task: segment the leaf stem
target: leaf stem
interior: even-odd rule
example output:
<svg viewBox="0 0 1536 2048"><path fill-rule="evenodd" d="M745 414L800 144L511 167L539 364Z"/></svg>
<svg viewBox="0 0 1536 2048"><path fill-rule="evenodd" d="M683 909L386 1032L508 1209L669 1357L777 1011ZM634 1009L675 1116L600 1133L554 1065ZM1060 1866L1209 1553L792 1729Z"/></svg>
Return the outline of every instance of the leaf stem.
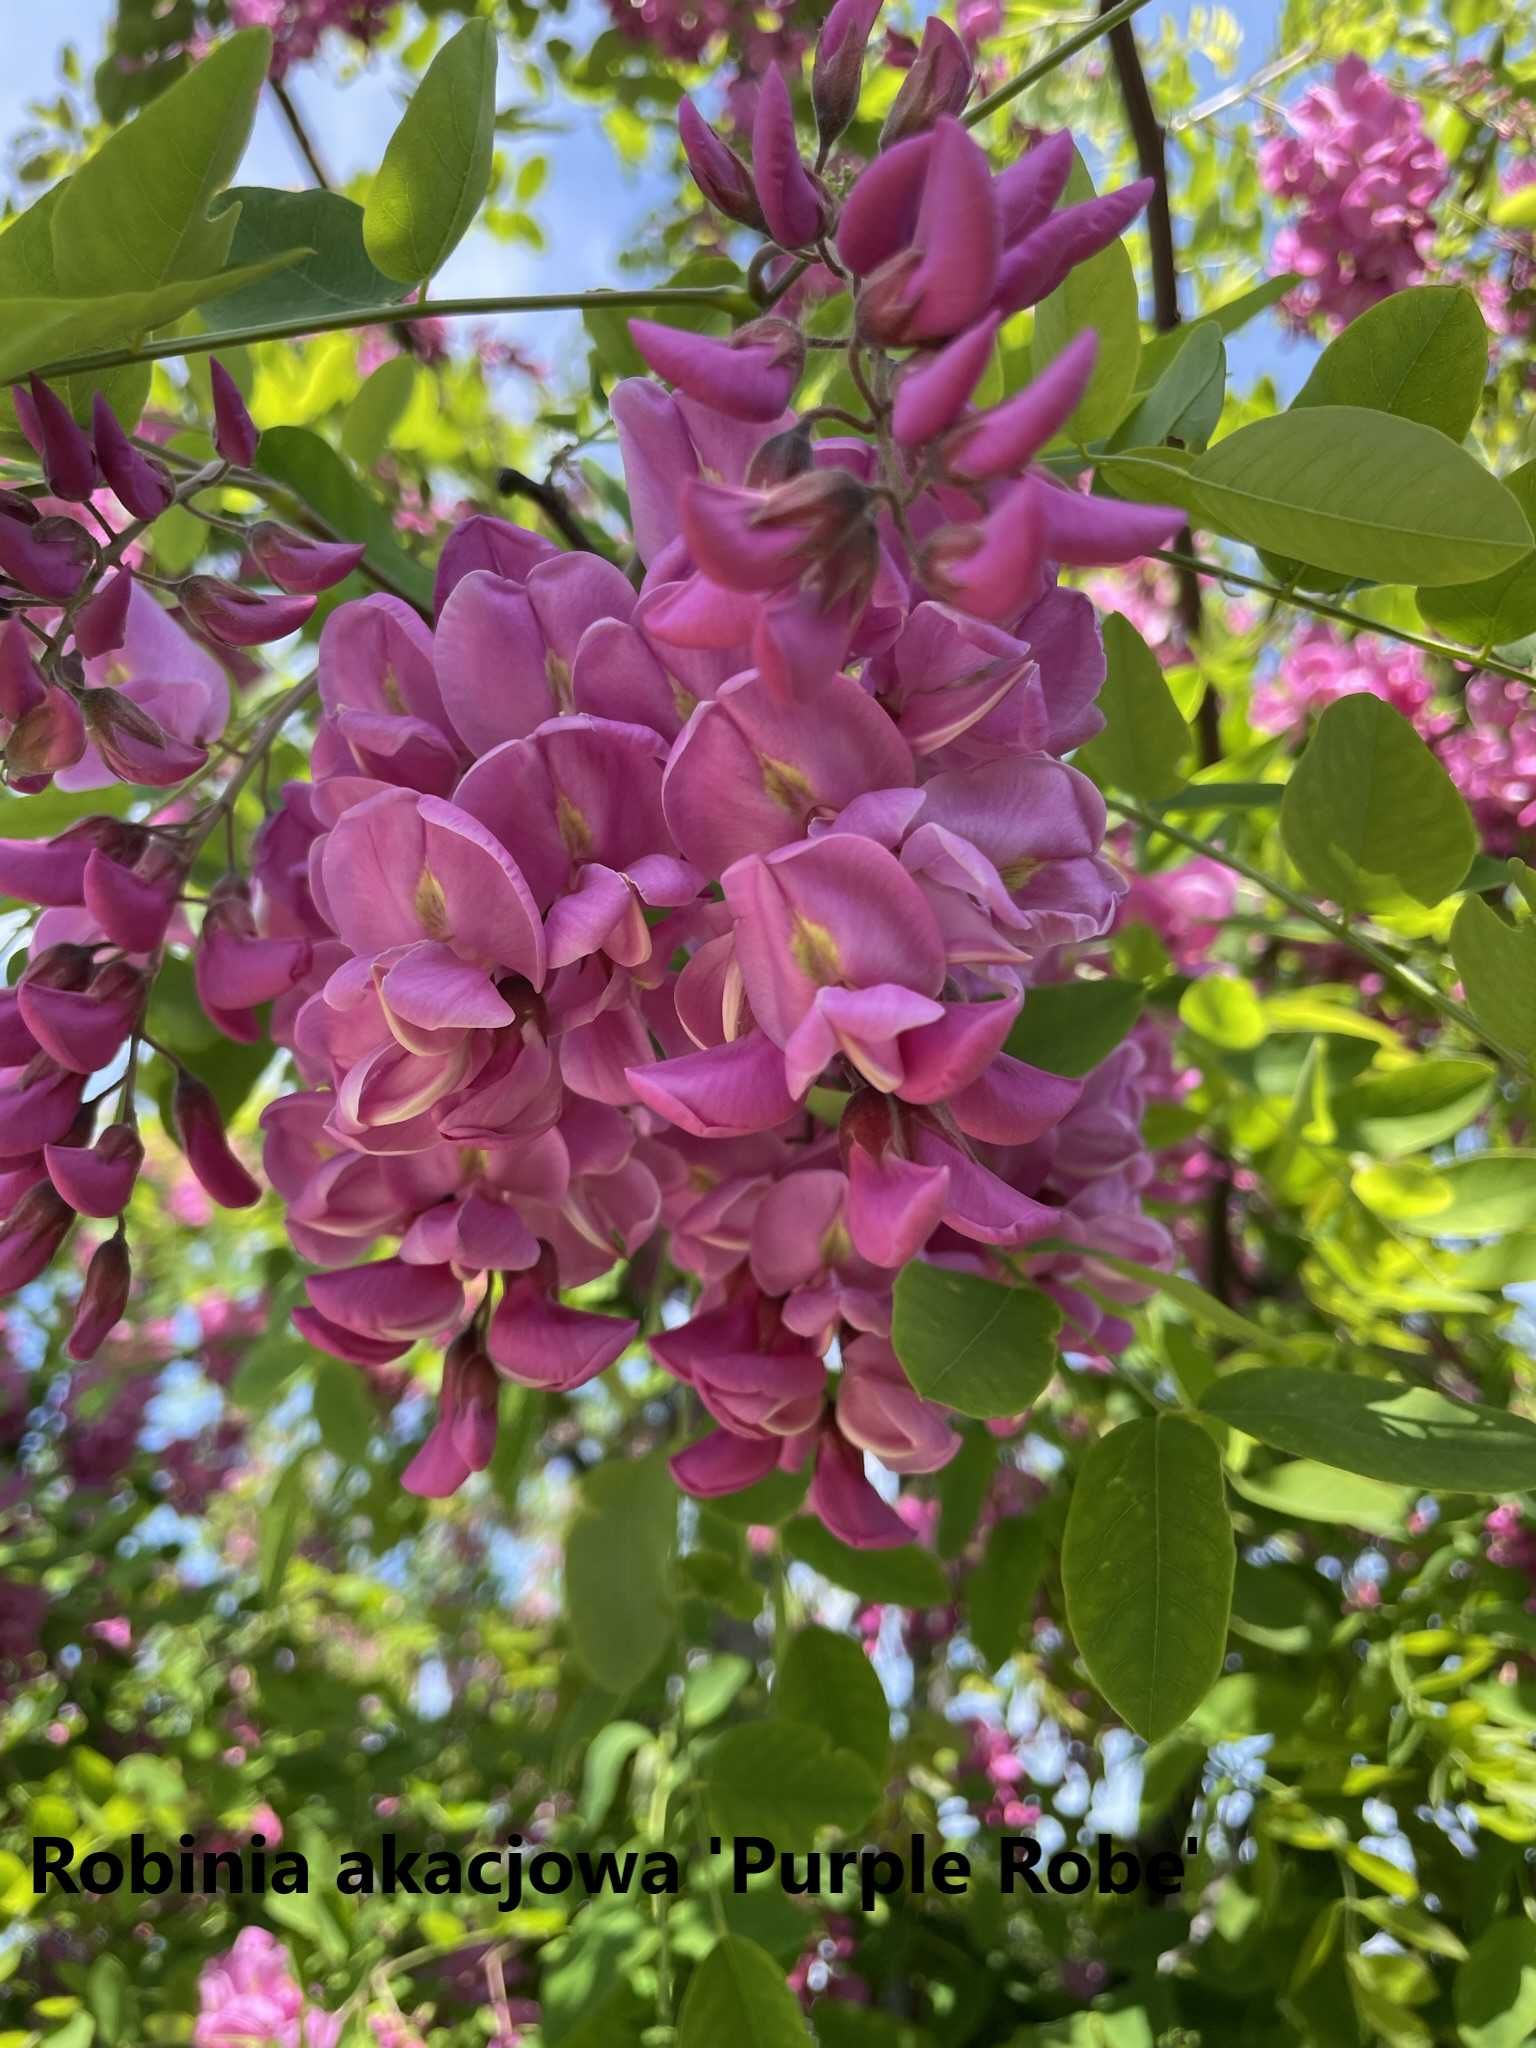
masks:
<svg viewBox="0 0 1536 2048"><path fill-rule="evenodd" d="M1117 797L1107 797L1108 808L1141 827L1160 834L1194 852L1224 865L1370 961L1377 969L1449 1021L1458 1025L1526 1080L1532 1078L1532 1066L1521 1053L1483 1026L1464 1005L1443 993L1413 969L1343 919L1326 912L1313 901L1216 844L1173 825L1139 805Z"/></svg>
<svg viewBox="0 0 1536 2048"><path fill-rule="evenodd" d="M1074 55L1133 16L1148 0L1121 0L1118 4L1055 46L1034 64L993 92L962 116L965 126L975 126L1045 77Z"/></svg>
<svg viewBox="0 0 1536 2048"><path fill-rule="evenodd" d="M1536 685L1536 675L1492 656L1385 623L1298 591L1174 549L1151 550L1152 556L1177 568L1186 568L1200 575L1238 585L1296 608L1415 647L1422 651L1474 670L1479 669L1530 685Z"/></svg>
<svg viewBox="0 0 1536 2048"><path fill-rule="evenodd" d="M405 324L425 319L508 313L532 313L607 307L660 305L713 306L745 313L755 311L738 288L725 285L628 287L553 294L448 298L314 313L293 319L198 334L177 335L34 365L37 375L52 379L68 375L89 374L116 367L367 326Z"/></svg>

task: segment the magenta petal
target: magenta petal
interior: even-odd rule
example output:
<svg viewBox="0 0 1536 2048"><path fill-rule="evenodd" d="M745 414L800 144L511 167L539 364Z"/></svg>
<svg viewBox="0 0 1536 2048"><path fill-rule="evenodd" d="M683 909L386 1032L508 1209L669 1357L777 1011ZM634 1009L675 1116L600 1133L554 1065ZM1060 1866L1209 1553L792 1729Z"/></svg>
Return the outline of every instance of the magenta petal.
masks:
<svg viewBox="0 0 1536 2048"><path fill-rule="evenodd" d="M131 954L151 952L163 941L175 904L167 889L147 880L97 850L92 850L85 864L82 880L83 901L108 938Z"/></svg>
<svg viewBox="0 0 1536 2048"><path fill-rule="evenodd" d="M120 1214L131 1195L143 1157L143 1146L130 1126L119 1124L108 1127L90 1148L48 1144L43 1151L49 1177L58 1193L78 1213L103 1220Z"/></svg>
<svg viewBox="0 0 1536 2048"><path fill-rule="evenodd" d="M753 128L753 176L756 193L770 233L782 248L794 251L814 241L822 226L824 212L822 198L799 156L792 105L782 70L776 65L768 65L759 85Z"/></svg>
<svg viewBox="0 0 1536 2048"><path fill-rule="evenodd" d="M1057 1125L1083 1096L1083 1081L1067 1079L1030 1065L1007 1054L1001 1054L973 1082L950 1095L947 1106L960 1130L971 1137L998 1144L1029 1144Z"/></svg>
<svg viewBox="0 0 1536 2048"><path fill-rule="evenodd" d="M1188 513L1173 507L1128 503L1061 488L1034 477L1029 485L1041 509L1047 555L1065 566L1120 566L1168 544L1187 521Z"/></svg>
<svg viewBox="0 0 1536 2048"><path fill-rule="evenodd" d="M427 943L412 948L388 970L381 985L381 995L389 1012L423 1029L498 1029L514 1022L516 1014L495 987L484 968L463 960L445 946Z"/></svg>
<svg viewBox="0 0 1536 2048"><path fill-rule="evenodd" d="M1152 179L1143 179L1123 189L1065 207L1006 250L999 265L994 307L1006 317L1034 305L1054 291L1072 269L1116 240L1144 208L1155 187Z"/></svg>
<svg viewBox="0 0 1536 2048"><path fill-rule="evenodd" d="M776 421L788 405L803 366L804 350L797 331L786 321L761 321L725 340L637 318L629 320L629 331L638 351L651 370L701 403L732 418L763 423Z"/></svg>
<svg viewBox="0 0 1536 2048"><path fill-rule="evenodd" d="M996 283L1001 239L990 169L985 153L958 120L945 116L936 125L914 240L922 258L910 282L911 303L904 325L904 338L915 341L953 337L983 316Z"/></svg>
<svg viewBox="0 0 1536 2048"><path fill-rule="evenodd" d="M857 1549L891 1548L909 1544L913 1531L880 1496L865 1475L863 1453L834 1430L826 1430L821 1438L808 1500L808 1507L839 1540Z"/></svg>
<svg viewBox="0 0 1536 2048"><path fill-rule="evenodd" d="M310 1306L299 1304L291 1312L290 1320L302 1338L320 1350L349 1362L365 1365L383 1365L402 1357L409 1348L409 1340L389 1341L366 1337L334 1323Z"/></svg>
<svg viewBox="0 0 1536 2048"><path fill-rule="evenodd" d="M1033 382L1002 405L965 423L946 446L944 460L950 473L970 482L1018 475L1068 422L1088 387L1097 354L1098 336L1091 328L1076 336Z"/></svg>
<svg viewBox="0 0 1536 2048"><path fill-rule="evenodd" d="M898 1091L905 1100L924 1104L940 1102L972 1082L994 1061L1019 1011L1020 1000L946 1004L943 1018L908 1032L901 1043L903 1077Z"/></svg>
<svg viewBox="0 0 1536 2048"><path fill-rule="evenodd" d="M782 1442L771 1437L749 1438L718 1428L670 1459L669 1470L682 1490L696 1498L711 1499L739 1492L767 1477L777 1465L782 1452Z"/></svg>
<svg viewBox="0 0 1536 2048"><path fill-rule="evenodd" d="M0 839L0 891L9 896L48 907L75 907L83 901L83 879L88 861L95 852L90 840L81 837L61 840Z"/></svg>
<svg viewBox="0 0 1536 2048"><path fill-rule="evenodd" d="M473 571L458 581L443 607L434 641L434 662L444 705L456 732L473 753L480 756L507 739L523 737L559 708L546 663L546 646L525 588L483 571Z"/></svg>
<svg viewBox="0 0 1536 2048"><path fill-rule="evenodd" d="M463 1312L463 1287L448 1268L411 1265L397 1259L387 1259L340 1271L310 1275L305 1285L312 1303L328 1320L359 1335L391 1342L422 1338L436 1334Z"/></svg>
<svg viewBox="0 0 1536 2048"><path fill-rule="evenodd" d="M856 276L865 276L897 254L910 240L916 224L933 143L930 133L910 138L882 152L860 174L843 204L835 242L843 261Z"/></svg>
<svg viewBox="0 0 1536 2048"><path fill-rule="evenodd" d="M906 365L897 387L891 422L893 435L903 445L915 447L933 439L954 423L986 370L1001 323L1000 315L989 314L930 358L917 358Z"/></svg>
<svg viewBox="0 0 1536 2048"><path fill-rule="evenodd" d="M444 545L437 567L433 608L439 615L449 595L463 577L476 570L486 570L496 576L521 583L536 564L560 553L557 547L546 538L489 514L474 514L456 526Z"/></svg>
<svg viewBox="0 0 1536 2048"><path fill-rule="evenodd" d="M531 1276L508 1286L490 1324L487 1339L490 1355L500 1373L520 1384L564 1393L588 1382L621 1357L639 1333L635 1322L568 1308L549 1297L537 1279Z"/></svg>
<svg viewBox="0 0 1536 2048"><path fill-rule="evenodd" d="M1044 138L995 176L994 187L1005 246L1010 246L1044 224L1051 217L1069 181L1074 154L1072 133L1063 130Z"/></svg>
<svg viewBox="0 0 1536 2048"><path fill-rule="evenodd" d="M676 1127L697 1137L734 1137L773 1129L790 1115L796 1104L785 1083L783 1055L762 1032L752 1032L742 1039L703 1051L628 1069L628 1078L639 1100Z"/></svg>
<svg viewBox="0 0 1536 2048"><path fill-rule="evenodd" d="M51 1062L41 1062L42 1071L0 1092L0 1160L11 1160L43 1151L44 1147L62 1139L74 1121L79 1108L84 1082L81 1074L59 1068Z"/></svg>
<svg viewBox="0 0 1536 2048"><path fill-rule="evenodd" d="M691 100L684 98L678 112L679 135L692 176L704 197L733 221L761 230L765 225L749 169L698 112Z"/></svg>
<svg viewBox="0 0 1536 2048"><path fill-rule="evenodd" d="M1037 596L1046 549L1044 514L1032 479L1010 490L979 525L942 528L927 545L922 561L923 578L935 594L979 618L998 621L1014 617Z"/></svg>
<svg viewBox="0 0 1536 2048"><path fill-rule="evenodd" d="M856 1143L848 1153L849 1191L846 1216L850 1237L861 1256L878 1266L896 1269L918 1256L944 1215L948 1200L949 1178L947 1167L919 1165L889 1151L877 1158Z"/></svg>
<svg viewBox="0 0 1536 2048"><path fill-rule="evenodd" d="M452 1426L446 1417L437 1421L428 1436L402 1473L400 1482L405 1491L419 1498L440 1499L450 1497L468 1480L472 1469L457 1447Z"/></svg>

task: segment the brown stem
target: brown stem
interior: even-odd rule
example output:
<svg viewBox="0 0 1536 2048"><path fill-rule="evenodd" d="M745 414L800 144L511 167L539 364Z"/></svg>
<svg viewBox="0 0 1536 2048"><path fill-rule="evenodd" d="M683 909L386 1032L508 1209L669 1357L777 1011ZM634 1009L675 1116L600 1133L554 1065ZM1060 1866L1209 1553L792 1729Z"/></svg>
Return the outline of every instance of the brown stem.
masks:
<svg viewBox="0 0 1536 2048"><path fill-rule="evenodd" d="M317 185L324 191L334 188L296 104L285 84L272 78L269 83L274 98L307 166Z"/></svg>
<svg viewBox="0 0 1536 2048"><path fill-rule="evenodd" d="M523 497L534 503L573 549L596 554L604 553L577 519L559 489L549 481L541 482L512 467L505 467L497 475L497 490L504 495Z"/></svg>

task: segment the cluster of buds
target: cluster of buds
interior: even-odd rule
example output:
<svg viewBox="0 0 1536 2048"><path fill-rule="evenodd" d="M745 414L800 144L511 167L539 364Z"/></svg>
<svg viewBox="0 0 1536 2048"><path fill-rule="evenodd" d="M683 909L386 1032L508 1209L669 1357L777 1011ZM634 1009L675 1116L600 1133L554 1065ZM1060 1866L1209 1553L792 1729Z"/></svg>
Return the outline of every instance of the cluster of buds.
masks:
<svg viewBox="0 0 1536 2048"><path fill-rule="evenodd" d="M196 986L210 1020L227 1036L253 1043L263 1034L256 1012L309 967L308 944L258 934L246 886L231 876L212 890L195 941L183 907L191 864L220 808L165 796L205 770L229 716L230 680L219 652L291 634L312 612L317 596L356 568L362 548L316 540L266 520L245 532L247 558L278 589L264 594L214 576L191 576L172 588L176 609L161 603L139 561L138 538L167 509L252 459L259 436L236 386L217 361L212 367L217 462L179 485L159 457L133 439L98 393L89 431L39 378L13 392L18 419L39 460L41 496L0 493L0 748L10 789L25 797L53 785L73 795L126 782L162 806L144 821L89 815L50 840L0 839L0 890L39 909L21 976L0 994L0 1064L9 1083L0 1133L0 1289L9 1292L41 1276L80 1215L117 1224L90 1258L67 1347L75 1359L92 1358L127 1307L133 1275L122 1219L144 1157L136 1126L134 1080L152 982L167 943L196 944ZM230 1150L214 1096L190 1073L179 1069L172 1101L176 1132L196 1176L217 1202L251 1204L261 1191ZM116 1094L117 1118L100 1126L102 1105Z"/></svg>
<svg viewBox="0 0 1536 2048"><path fill-rule="evenodd" d="M1091 336L991 411L971 407L1006 317L1042 298L1132 219L1146 187L1061 208L1073 148L1056 135L996 177L958 116L972 82L964 47L935 23L887 123L885 147L840 201L800 154L787 82L773 71L760 90L751 169L687 106L682 138L706 195L776 240L776 260L814 254L836 267L853 307L847 355L870 416L845 435L792 408L807 349L796 323L772 310L727 340L631 323L653 378L625 381L611 394L643 580L485 516L459 527L441 556L433 627L387 595L339 607L320 636L321 723L308 782L289 784L256 849L256 931L307 961L271 1015L304 1084L265 1111L267 1169L312 1276L296 1323L316 1346L372 1370L428 1339L447 1347L439 1416L405 1483L440 1497L490 1461L502 1379L564 1393L604 1370L637 1339L635 1323L562 1300L666 1229L672 1263L696 1283L694 1314L651 1344L713 1425L673 1463L680 1484L702 1497L739 1489L781 1467L808 1471L811 1507L850 1544L904 1543L910 1528L867 1476L867 1453L898 1474L935 1471L959 1446L950 1414L913 1391L889 1341L893 1280L917 1256L1002 1280L1040 1239L1029 1277L1057 1298L1076 1349L1113 1352L1130 1337L1095 1249L1165 1262L1170 1242L1145 1216L1134 1061L1069 1082L1005 1050L1030 987L1110 928L1123 884L1102 851L1103 802L1065 756L1098 730L1103 658L1093 607L1056 570L1132 560L1176 531L1182 514L1069 490L1035 462L1077 407L1093 368ZM844 0L824 25L812 89L825 149L851 116L876 6Z"/></svg>

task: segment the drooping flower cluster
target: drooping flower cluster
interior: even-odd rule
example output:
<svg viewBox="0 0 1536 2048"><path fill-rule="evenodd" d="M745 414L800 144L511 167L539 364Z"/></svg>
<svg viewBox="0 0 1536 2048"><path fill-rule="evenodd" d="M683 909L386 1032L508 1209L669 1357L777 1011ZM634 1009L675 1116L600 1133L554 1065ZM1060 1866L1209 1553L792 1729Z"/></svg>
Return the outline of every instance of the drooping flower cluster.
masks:
<svg viewBox="0 0 1536 2048"><path fill-rule="evenodd" d="M389 24L396 0L227 0L230 24L236 28L265 28L273 36L270 76L280 82L294 65L315 57L327 33L333 30L367 49L380 38Z"/></svg>
<svg viewBox="0 0 1536 2048"><path fill-rule="evenodd" d="M265 1929L252 1925L242 1928L229 1951L205 1965L198 1980L199 2010L192 2037L194 2048L335 2048L343 2025L343 2014L327 2012L309 2003L296 1979L287 1950Z"/></svg>
<svg viewBox="0 0 1536 2048"><path fill-rule="evenodd" d="M1338 63L1331 84L1311 87L1284 115L1288 130L1265 143L1259 158L1260 177L1267 191L1302 208L1299 219L1287 223L1274 238L1271 261L1276 274L1294 271L1304 280L1285 302L1290 316L1303 327L1319 315L1338 330L1374 303L1424 278L1435 233L1429 209L1445 188L1449 171L1443 154L1424 130L1419 107L1355 55Z"/></svg>
<svg viewBox="0 0 1536 2048"><path fill-rule="evenodd" d="M447 1494L490 1460L499 1377L566 1392L598 1374L635 1340L634 1323L560 1300L667 1226L673 1262L699 1284L694 1314L652 1347L715 1425L674 1462L681 1483L707 1496L809 1463L814 1509L848 1542L899 1543L908 1529L865 1478L866 1451L897 1472L933 1471L959 1443L945 1411L917 1397L889 1344L892 1281L917 1254L997 1277L1036 1240L1065 1244L1030 1271L1061 1302L1078 1345L1114 1348L1129 1329L1077 1283L1095 1246L1159 1258L1167 1240L1138 1213L1146 1172L1129 1061L1071 1083L1010 1057L1004 1044L1042 962L1109 929L1119 891L1097 791L1063 756L1098 729L1102 653L1089 600L1056 585L1055 568L1129 560L1174 531L1180 514L1069 491L1030 465L1075 408L1093 366L1089 336L992 412L969 409L1003 317L1040 299L1135 215L1144 187L1059 210L1072 148L1056 135L997 176L955 115L970 82L930 62L890 144L838 204L801 158L784 78L770 71L759 98L751 171L688 107L682 134L702 187L735 218L761 223L787 255L830 242L853 301L852 355L872 408L866 433L820 437L789 409L806 353L796 325L772 312L723 341L635 320L634 342L662 383L632 379L612 394L643 580L487 517L459 528L439 564L435 628L384 595L341 607L320 637L321 728L309 783L290 786L257 851L259 943L305 945L309 961L272 1015L306 1085L266 1111L267 1165L300 1253L319 1267L295 1321L312 1343L363 1366L399 1357L419 1338L448 1341L438 1422L406 1478L419 1493ZM813 88L824 141L850 118L874 7L845 0L825 24Z"/></svg>

